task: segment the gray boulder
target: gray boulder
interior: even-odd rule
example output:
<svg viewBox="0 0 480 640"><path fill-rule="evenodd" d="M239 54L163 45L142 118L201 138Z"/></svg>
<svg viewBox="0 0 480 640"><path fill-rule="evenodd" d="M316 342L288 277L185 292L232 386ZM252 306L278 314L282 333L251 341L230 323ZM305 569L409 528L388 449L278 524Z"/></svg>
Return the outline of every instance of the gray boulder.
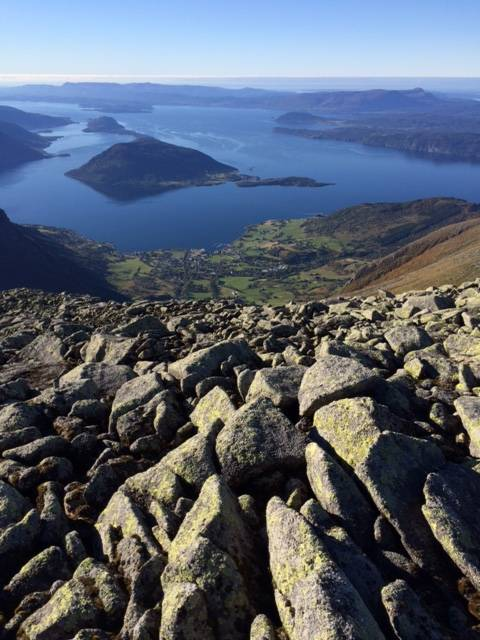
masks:
<svg viewBox="0 0 480 640"><path fill-rule="evenodd" d="M403 356L410 351L422 349L431 345L432 341L430 337L424 329L413 324L403 324L394 327L385 333L385 339L395 353L399 356Z"/></svg>
<svg viewBox="0 0 480 640"><path fill-rule="evenodd" d="M300 432L268 398L261 398L243 406L227 422L216 439L216 450L222 469L222 473L230 484L238 485L260 475L279 469L296 468L303 463L306 439L304 434Z"/></svg>
<svg viewBox="0 0 480 640"><path fill-rule="evenodd" d="M464 428L467 432L470 440L470 452L472 456L480 457L480 398L468 396L464 396L457 399L454 404L456 410Z"/></svg>
<svg viewBox="0 0 480 640"><path fill-rule="evenodd" d="M100 362L98 363L87 363L78 366L62 376L59 381L60 388L66 385L83 380L91 380L97 387L101 395L112 398L124 383L137 376L130 367L126 365L114 365Z"/></svg>
<svg viewBox="0 0 480 640"><path fill-rule="evenodd" d="M244 364L254 367L259 366L261 362L256 354L250 348L244 339L236 339L216 343L215 345L192 353L184 358L169 365L168 369L169 373L177 379L182 381L182 385L186 392L193 391L195 385L203 379L214 375L220 367L221 363L231 358L237 365Z"/></svg>
<svg viewBox="0 0 480 640"><path fill-rule="evenodd" d="M397 580L382 589L382 599L390 621L396 636L400 640L437 640L453 640L453 636L444 632L439 624L426 610L415 593L404 580Z"/></svg>
<svg viewBox="0 0 480 640"><path fill-rule="evenodd" d="M275 599L283 626L289 637L295 640L329 640L333 638L342 638L346 640L383 640L384 636L359 594L340 568L336 564L310 524L299 514L286 506L279 498L272 498L267 505L267 528L269 545L270 565L275 591Z"/></svg>
<svg viewBox="0 0 480 640"><path fill-rule="evenodd" d="M283 408L288 408L294 406L298 403L298 395L302 379L307 369L303 366L297 365L291 366L260 369L256 373L250 386L245 401L249 402L263 397L270 398L274 405Z"/></svg>
<svg viewBox="0 0 480 640"><path fill-rule="evenodd" d="M310 416L319 408L335 400L368 393L372 391L378 381L378 377L374 372L353 359L330 355L323 357L315 364L307 370L301 383L298 396L301 415Z"/></svg>
<svg viewBox="0 0 480 640"><path fill-rule="evenodd" d="M480 550L478 541L480 540L480 516L478 505L480 494L480 474L462 465L450 463L437 472L429 475L424 487L425 503L422 509L434 535L445 551L460 570L469 579L476 589L480 591Z"/></svg>
<svg viewBox="0 0 480 640"><path fill-rule="evenodd" d="M307 475L314 494L322 507L330 514L337 517L354 538L361 542L367 542L372 535L375 512L361 492L354 480L333 457L314 443L310 443L306 449Z"/></svg>

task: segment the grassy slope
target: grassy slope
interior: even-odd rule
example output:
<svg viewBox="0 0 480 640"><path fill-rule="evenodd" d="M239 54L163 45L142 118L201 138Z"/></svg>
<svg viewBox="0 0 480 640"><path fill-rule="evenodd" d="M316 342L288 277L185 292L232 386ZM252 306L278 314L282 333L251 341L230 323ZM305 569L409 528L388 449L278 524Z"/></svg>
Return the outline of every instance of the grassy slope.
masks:
<svg viewBox="0 0 480 640"><path fill-rule="evenodd" d="M380 288L384 288L396 293L449 283L456 284L480 276L480 219L475 219L470 221L449 225L426 236L386 257L378 263L362 270L344 290L348 293L357 292L367 294Z"/></svg>
<svg viewBox="0 0 480 640"><path fill-rule="evenodd" d="M303 300L324 297L339 291L365 266L440 228L480 216L480 206L453 199L438 198L398 204L367 204L339 211L328 217L317 216L292 220L270 221L248 228L241 237L223 250L210 255L201 251L164 250L124 256L111 247L83 239L69 232L48 230L52 233L63 234L62 241L78 252L80 260L96 265L116 289L129 296L138 298L153 295L168 295L194 298L219 297L238 297L248 303L282 304L290 300ZM454 264L445 264L438 277L446 282Z"/></svg>

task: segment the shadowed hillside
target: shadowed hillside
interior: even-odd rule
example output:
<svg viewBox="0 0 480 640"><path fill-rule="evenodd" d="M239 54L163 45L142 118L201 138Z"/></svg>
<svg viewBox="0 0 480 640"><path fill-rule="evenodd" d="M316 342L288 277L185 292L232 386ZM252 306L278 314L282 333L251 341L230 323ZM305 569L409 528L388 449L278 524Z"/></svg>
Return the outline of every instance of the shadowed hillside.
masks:
<svg viewBox="0 0 480 640"><path fill-rule="evenodd" d="M102 275L89 270L79 264L74 254L61 244L56 242L34 229L11 223L4 211L0 209L0 289L9 289L23 287L36 288L51 292L69 291L79 293L87 293L98 296L118 299L122 297L107 284Z"/></svg>

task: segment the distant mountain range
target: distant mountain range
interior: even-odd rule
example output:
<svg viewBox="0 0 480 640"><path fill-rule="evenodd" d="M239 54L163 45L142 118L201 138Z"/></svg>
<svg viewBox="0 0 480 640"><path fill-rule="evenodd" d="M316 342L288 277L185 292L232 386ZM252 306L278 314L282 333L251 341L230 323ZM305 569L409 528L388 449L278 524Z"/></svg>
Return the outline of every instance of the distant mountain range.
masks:
<svg viewBox="0 0 480 640"><path fill-rule="evenodd" d="M7 289L25 287L53 292L68 291L78 293L87 293L105 298L123 298L106 281L101 273L92 271L81 265L74 253L46 233L41 233L35 228L12 223L4 211L0 209L0 289Z"/></svg>
<svg viewBox="0 0 480 640"><path fill-rule="evenodd" d="M452 102L418 88L406 90L328 91L302 93L245 88L241 89L229 89L217 87L186 85L174 85L147 83L66 83L60 86L48 85L28 85L0 89L0 96L4 99L60 101L77 103L87 108L93 108L107 112L134 111L144 111L150 109L155 105L178 105L257 108L287 110L298 110L313 109L329 113L343 112L348 113L406 111L416 112L448 109ZM470 100L460 101L466 108L475 109L480 113L480 103Z"/></svg>
<svg viewBox="0 0 480 640"><path fill-rule="evenodd" d="M63 126L72 122L69 118L55 117L26 112L15 108L0 105L0 172L14 168L25 163L50 157L43 150L51 144L53 138L39 135L34 131Z"/></svg>

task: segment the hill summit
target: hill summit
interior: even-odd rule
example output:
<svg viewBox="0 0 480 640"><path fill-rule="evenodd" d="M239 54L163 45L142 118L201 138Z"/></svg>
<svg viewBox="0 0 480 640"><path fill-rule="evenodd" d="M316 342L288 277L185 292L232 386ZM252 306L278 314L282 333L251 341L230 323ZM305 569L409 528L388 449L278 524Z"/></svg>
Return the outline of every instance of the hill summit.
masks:
<svg viewBox="0 0 480 640"><path fill-rule="evenodd" d="M81 181L96 189L119 199L135 198L189 186L218 184L237 172L234 167L218 162L208 155L196 150L163 142L150 137L142 137L131 142L116 144L94 157L80 168L69 171L66 175Z"/></svg>
<svg viewBox="0 0 480 640"><path fill-rule="evenodd" d="M425 639L477 638L480 574L480 418L480 280L393 296L387 293L279 306L244 306L231 301L138 301L129 305L64 294L44 294L23 289L0 293L0 555L1 616L7 638L178 638L218 640L344 638L359 640L411 639L418 628Z"/></svg>

